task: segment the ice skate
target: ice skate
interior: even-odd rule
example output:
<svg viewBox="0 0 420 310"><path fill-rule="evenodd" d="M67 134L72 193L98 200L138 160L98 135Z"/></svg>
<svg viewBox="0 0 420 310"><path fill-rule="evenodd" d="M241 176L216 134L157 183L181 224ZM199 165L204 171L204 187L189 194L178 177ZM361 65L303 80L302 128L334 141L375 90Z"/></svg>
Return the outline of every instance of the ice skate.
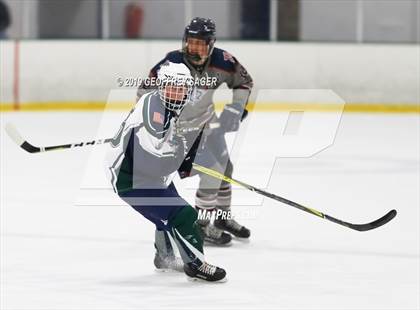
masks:
<svg viewBox="0 0 420 310"><path fill-rule="evenodd" d="M249 238L251 233L249 229L244 226L240 225L238 222L233 219L215 219L214 224L214 226L220 230L222 230L230 233L234 235L235 237L240 238L247 239Z"/></svg>
<svg viewBox="0 0 420 310"><path fill-rule="evenodd" d="M210 282L226 282L226 274L225 270L216 266L204 262L199 267L194 263L184 264L184 271L190 280L194 281L198 281L200 280Z"/></svg>
<svg viewBox="0 0 420 310"><path fill-rule="evenodd" d="M200 228L203 239L205 242L211 244L221 246L227 245L231 242L232 238L230 234L224 232L224 231L217 228L213 225L210 223L203 224L199 223L198 226Z"/></svg>
<svg viewBox="0 0 420 310"><path fill-rule="evenodd" d="M184 263L180 257L173 256L169 257L163 257L156 253L155 256L154 260L154 264L156 268L156 271L163 272L183 272Z"/></svg>

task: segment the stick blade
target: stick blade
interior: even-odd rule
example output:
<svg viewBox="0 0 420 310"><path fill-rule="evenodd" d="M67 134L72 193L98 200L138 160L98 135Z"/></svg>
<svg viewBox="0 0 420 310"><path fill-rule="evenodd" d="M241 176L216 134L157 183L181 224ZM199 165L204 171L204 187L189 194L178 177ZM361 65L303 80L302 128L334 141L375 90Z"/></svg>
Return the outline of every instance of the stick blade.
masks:
<svg viewBox="0 0 420 310"><path fill-rule="evenodd" d="M397 211L395 209L390 211L386 214L380 218L372 222L365 224L351 224L349 227L356 230L361 231L366 231L374 229L380 227L384 225L393 219L397 215Z"/></svg>
<svg viewBox="0 0 420 310"><path fill-rule="evenodd" d="M30 153L35 153L40 152L40 148L34 146L25 140L21 135L13 124L9 123L8 122L5 126L5 130L6 132L9 136L15 143L26 151Z"/></svg>
<svg viewBox="0 0 420 310"><path fill-rule="evenodd" d="M5 130L6 132L9 136L17 145L21 146L25 141L13 124L9 123L8 122L5 126Z"/></svg>

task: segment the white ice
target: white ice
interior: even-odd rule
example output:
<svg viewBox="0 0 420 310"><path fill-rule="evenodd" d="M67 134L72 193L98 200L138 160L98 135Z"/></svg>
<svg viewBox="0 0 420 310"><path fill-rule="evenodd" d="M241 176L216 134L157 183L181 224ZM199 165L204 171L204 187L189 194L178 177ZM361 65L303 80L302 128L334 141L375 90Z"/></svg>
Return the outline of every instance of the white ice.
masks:
<svg viewBox="0 0 420 310"><path fill-rule="evenodd" d="M102 146L39 154L26 153L13 144L3 129L6 122L12 122L31 143L40 145L82 141L95 137L103 119L100 112L72 113L19 113L1 114L1 309L258 309L419 309L419 264L419 175L419 115L344 114L334 144L324 151L310 158L283 158L277 159L267 190L352 222L368 222L395 208L399 213L394 220L379 229L361 233L339 226L280 203L240 190L234 190L234 211L242 207L256 212L255 217L242 220L252 231L251 241L247 243L236 241L228 248L206 247L208 261L226 268L229 282L222 284L190 283L183 274L154 272L153 225L127 206L117 203L104 203L104 196L112 196L107 189L83 190L90 181L92 160ZM261 185L261 164L257 155L243 153L250 166L237 172L236 177L248 183ZM198 179L183 180L176 184L191 204L195 200L192 188ZM273 145L262 131L260 138L250 141L258 154ZM113 112L111 117L117 129L122 113ZM262 122L269 121L273 114L256 113Z"/></svg>

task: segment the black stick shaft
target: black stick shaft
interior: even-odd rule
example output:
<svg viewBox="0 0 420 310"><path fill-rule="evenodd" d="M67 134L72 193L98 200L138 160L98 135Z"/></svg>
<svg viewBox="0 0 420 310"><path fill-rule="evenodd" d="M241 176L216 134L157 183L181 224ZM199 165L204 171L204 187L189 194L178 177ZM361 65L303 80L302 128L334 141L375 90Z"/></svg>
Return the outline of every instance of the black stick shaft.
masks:
<svg viewBox="0 0 420 310"><path fill-rule="evenodd" d="M108 143L113 139L101 139L99 140L94 140L85 142L81 142L70 144L55 145L51 146L41 147L35 146L26 141L25 141L19 146L22 148L26 151L30 153L38 153L52 151L82 147L92 145L96 145Z"/></svg>
<svg viewBox="0 0 420 310"><path fill-rule="evenodd" d="M396 216L397 212L395 209L390 211L382 217L372 222L364 224L355 224L343 221L314 209L307 207L295 202L274 194L265 191L257 188L253 186L226 176L216 171L199 165L194 163L193 168L198 171L218 179L223 180L229 183L238 185L265 196L301 210L316 216L323 218L327 220L354 230L361 231L365 231L377 228L389 222Z"/></svg>

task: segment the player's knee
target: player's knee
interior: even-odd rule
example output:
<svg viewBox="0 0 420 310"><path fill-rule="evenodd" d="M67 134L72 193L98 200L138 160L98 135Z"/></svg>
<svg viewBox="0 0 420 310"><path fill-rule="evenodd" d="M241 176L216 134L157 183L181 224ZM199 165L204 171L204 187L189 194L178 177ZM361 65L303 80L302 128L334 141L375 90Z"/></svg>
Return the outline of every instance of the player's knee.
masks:
<svg viewBox="0 0 420 310"><path fill-rule="evenodd" d="M233 165L230 160L229 160L226 166L225 173L224 173L227 177L231 178L233 173ZM231 187L230 183L224 180L223 180L220 185L220 186L219 193L220 191L220 190L225 191L231 191Z"/></svg>
<svg viewBox="0 0 420 310"><path fill-rule="evenodd" d="M198 217L198 213L195 209L188 205L183 208L175 215L171 221L171 226L175 228L185 226L192 226L196 221Z"/></svg>
<svg viewBox="0 0 420 310"><path fill-rule="evenodd" d="M233 171L233 165L231 161L229 160L228 160L225 171L225 175L230 178L232 177Z"/></svg>

